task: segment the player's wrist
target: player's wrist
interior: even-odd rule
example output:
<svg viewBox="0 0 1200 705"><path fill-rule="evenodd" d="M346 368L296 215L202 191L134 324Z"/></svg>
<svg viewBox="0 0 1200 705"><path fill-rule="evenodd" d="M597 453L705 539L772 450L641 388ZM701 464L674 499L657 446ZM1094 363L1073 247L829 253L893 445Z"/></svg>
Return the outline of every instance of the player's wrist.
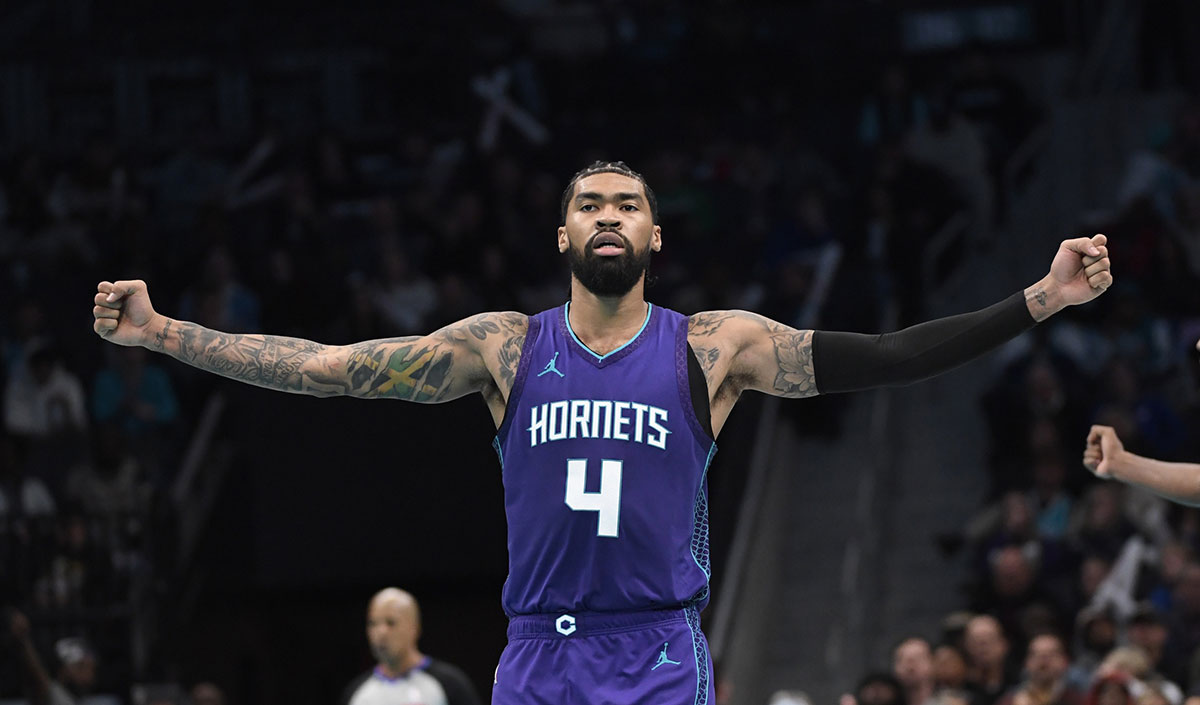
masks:
<svg viewBox="0 0 1200 705"><path fill-rule="evenodd" d="M1113 454L1109 463L1109 475L1114 479L1125 482L1129 481L1128 472L1133 457L1129 450L1122 449Z"/></svg>
<svg viewBox="0 0 1200 705"><path fill-rule="evenodd" d="M167 317L157 313L153 313L149 322L142 329L141 339L138 344L143 347L152 349L159 348L162 336L168 320Z"/></svg>
<svg viewBox="0 0 1200 705"><path fill-rule="evenodd" d="M1067 306L1061 287L1052 275L1047 275L1040 281L1028 287L1024 291L1025 300L1030 314L1036 321L1040 322L1060 311Z"/></svg>

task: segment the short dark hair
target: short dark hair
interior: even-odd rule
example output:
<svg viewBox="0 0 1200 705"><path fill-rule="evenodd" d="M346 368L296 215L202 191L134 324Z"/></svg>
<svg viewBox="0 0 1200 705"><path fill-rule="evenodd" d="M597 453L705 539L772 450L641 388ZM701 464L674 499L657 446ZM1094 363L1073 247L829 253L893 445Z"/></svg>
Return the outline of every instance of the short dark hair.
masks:
<svg viewBox="0 0 1200 705"><path fill-rule="evenodd" d="M1040 638L1047 637L1053 638L1058 644L1063 653L1068 659L1072 659L1072 653L1070 645L1064 635L1055 630L1047 629L1043 629L1035 631L1029 635L1026 645L1026 653L1034 641Z"/></svg>
<svg viewBox="0 0 1200 705"><path fill-rule="evenodd" d="M562 196L560 218L565 223L569 205L578 181L585 177L600 173L616 173L639 181L643 186L650 210L652 221L655 225L659 224L658 205L654 192L641 174L632 170L624 161L611 161L607 162L597 160L574 175L567 185Z"/></svg>

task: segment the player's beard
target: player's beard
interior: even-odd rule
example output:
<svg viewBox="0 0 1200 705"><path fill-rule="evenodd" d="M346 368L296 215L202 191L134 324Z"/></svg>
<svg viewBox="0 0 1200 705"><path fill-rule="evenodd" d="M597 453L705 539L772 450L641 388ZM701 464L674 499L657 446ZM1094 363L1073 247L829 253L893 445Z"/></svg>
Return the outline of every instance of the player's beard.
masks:
<svg viewBox="0 0 1200 705"><path fill-rule="evenodd" d="M571 271L584 287L597 296L606 297L617 297L625 295L632 289L648 270L651 258L649 243L641 253L636 252L631 243L623 234L617 233L624 242L624 252L617 256L600 256L591 246L594 235L580 252L573 247L568 248L568 258Z"/></svg>

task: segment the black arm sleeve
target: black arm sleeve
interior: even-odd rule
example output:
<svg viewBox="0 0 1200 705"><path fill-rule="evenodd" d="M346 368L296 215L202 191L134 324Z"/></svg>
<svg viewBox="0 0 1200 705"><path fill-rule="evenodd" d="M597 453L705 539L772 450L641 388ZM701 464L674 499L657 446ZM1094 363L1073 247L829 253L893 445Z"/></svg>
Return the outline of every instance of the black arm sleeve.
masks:
<svg viewBox="0 0 1200 705"><path fill-rule="evenodd" d="M910 384L947 371L971 360L1033 327L1035 323L1028 310L1023 292L1018 292L1005 300L979 311L938 319L882 335L815 331L812 340L814 373L817 389L822 394Z"/></svg>

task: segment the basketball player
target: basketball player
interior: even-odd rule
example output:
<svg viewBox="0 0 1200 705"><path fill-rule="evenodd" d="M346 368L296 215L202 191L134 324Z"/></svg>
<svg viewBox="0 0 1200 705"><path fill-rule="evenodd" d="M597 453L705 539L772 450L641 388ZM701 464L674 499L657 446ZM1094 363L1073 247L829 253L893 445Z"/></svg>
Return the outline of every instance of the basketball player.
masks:
<svg viewBox="0 0 1200 705"><path fill-rule="evenodd" d="M420 616L417 601L407 592L390 586L377 593L369 603L367 617L367 637L378 664L373 670L362 675L347 687L342 701L344 705L477 705L481 702L466 676L458 667L442 661L433 659L419 651L417 644L420 633Z"/></svg>
<svg viewBox="0 0 1200 705"><path fill-rule="evenodd" d="M655 196L642 177L622 163L596 163L576 174L564 191L556 245L571 267L570 302L533 316L510 312L480 314L426 335L331 346L294 338L223 333L157 314L142 281L100 282L95 299L94 330L115 344L147 346L204 370L272 389L319 396L346 395L436 403L478 392L493 416L505 491L510 569L502 600L510 619L509 640L496 672L492 703L712 703L711 663L697 617L708 599L709 567L705 476L720 431L742 392L752 390L789 398L914 382L963 364L1065 307L1090 301L1113 283L1103 235L1064 241L1043 280L988 308L879 336L797 330L747 311L713 311L684 316L644 300L644 278L651 256L663 246Z"/></svg>
<svg viewBox="0 0 1200 705"><path fill-rule="evenodd" d="M1115 430L1110 426L1093 425L1089 433L1083 459L1084 466L1099 477L1115 479L1145 488L1170 500L1192 506L1200 506L1200 464L1162 461L1137 455L1126 450ZM1200 352L1200 340L1195 345Z"/></svg>

